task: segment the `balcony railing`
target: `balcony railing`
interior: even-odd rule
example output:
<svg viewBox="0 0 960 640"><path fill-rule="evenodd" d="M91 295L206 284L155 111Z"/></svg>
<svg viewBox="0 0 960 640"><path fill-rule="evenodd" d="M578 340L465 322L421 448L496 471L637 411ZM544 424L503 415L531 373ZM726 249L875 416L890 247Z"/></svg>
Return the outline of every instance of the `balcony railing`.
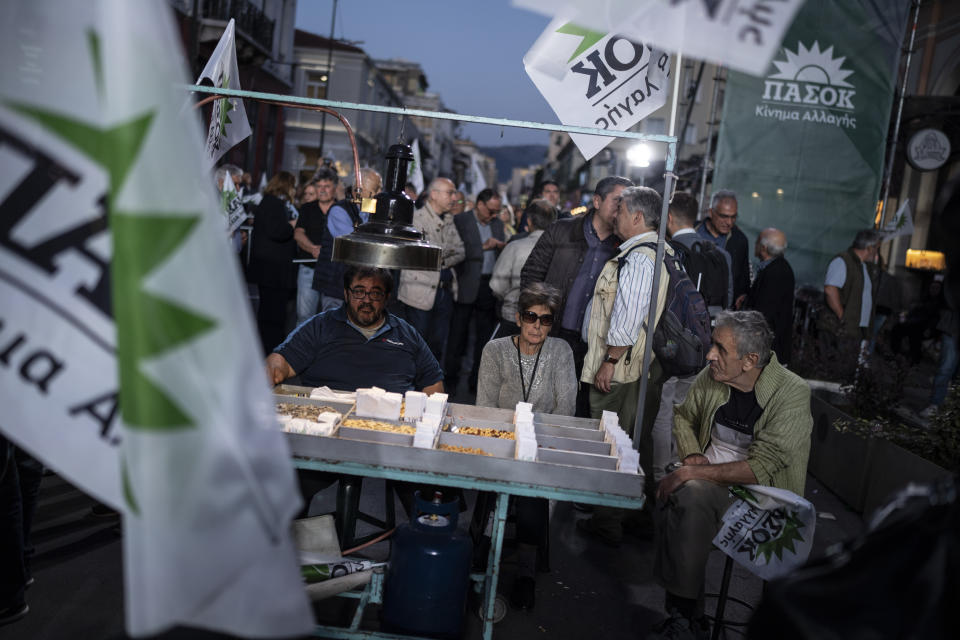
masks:
<svg viewBox="0 0 960 640"><path fill-rule="evenodd" d="M203 0L203 17L210 19L227 21L231 18L235 19L237 28L268 52L272 52L272 47L275 21L270 19L257 7L248 0Z"/></svg>

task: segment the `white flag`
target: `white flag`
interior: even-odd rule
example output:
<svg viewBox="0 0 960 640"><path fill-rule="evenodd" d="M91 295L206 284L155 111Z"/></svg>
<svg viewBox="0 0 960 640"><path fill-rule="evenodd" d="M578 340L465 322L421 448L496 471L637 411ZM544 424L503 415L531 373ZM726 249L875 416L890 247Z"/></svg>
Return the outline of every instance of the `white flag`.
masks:
<svg viewBox="0 0 960 640"><path fill-rule="evenodd" d="M224 153L251 134L251 130L242 101L238 98L213 100L210 122L207 134L205 149L210 166L216 163ZM200 85L204 79L209 79L215 88L241 89L236 56L234 19L231 18L215 49L195 84Z"/></svg>
<svg viewBox="0 0 960 640"><path fill-rule="evenodd" d="M226 217L227 232L232 233L244 223L248 216L243 205L244 201L249 199L242 199L237 192L231 175L227 174L224 178L221 193L221 207Z"/></svg>
<svg viewBox="0 0 960 640"><path fill-rule="evenodd" d="M754 75L764 74L803 0L512 0L515 6L553 17L560 17L583 28L603 33L615 32L633 41L698 59L706 60ZM586 64L603 75L616 73L616 69L600 58Z"/></svg>
<svg viewBox="0 0 960 640"><path fill-rule="evenodd" d="M478 162L478 156L474 153L471 157L471 173L472 194L475 199L479 192L487 188L486 181Z"/></svg>
<svg viewBox="0 0 960 640"><path fill-rule="evenodd" d="M630 40L616 32L607 33L589 31L563 19L554 19L523 58L527 73L563 124L625 131L667 102L670 59L667 54ZM570 134L572 139L587 161L615 138L581 134Z"/></svg>
<svg viewBox="0 0 960 640"><path fill-rule="evenodd" d="M713 544L740 564L765 580L781 577L807 561L812 545L816 523L815 507L809 501L789 491L760 485L731 486L731 492L739 498L728 509L722 518L721 528L713 540Z"/></svg>
<svg viewBox="0 0 960 640"><path fill-rule="evenodd" d="M424 177L422 171L421 155L419 143L419 139L415 139L411 145L411 147L414 158L409 170L408 181L413 184L417 194L421 194L425 188ZM405 185L399 185L402 187Z"/></svg>
<svg viewBox="0 0 960 640"><path fill-rule="evenodd" d="M236 260L224 239L223 218L202 160L199 122L194 112L181 113L184 63L175 53L182 49L169 4L158 0L101 0L64 4L20 0L6 3L0 34L4 71L0 78L0 300L0 341L4 346L4 366L0 366L0 426L4 434L87 491L123 511L127 631L133 636L155 634L177 624L244 636L287 636L307 633L313 625L288 528L299 502L289 451L276 424L251 316Z"/></svg>
<svg viewBox="0 0 960 640"><path fill-rule="evenodd" d="M891 239L895 237L912 235L914 231L914 227L909 199L906 199L897 210L893 218L886 224L882 230L887 240Z"/></svg>

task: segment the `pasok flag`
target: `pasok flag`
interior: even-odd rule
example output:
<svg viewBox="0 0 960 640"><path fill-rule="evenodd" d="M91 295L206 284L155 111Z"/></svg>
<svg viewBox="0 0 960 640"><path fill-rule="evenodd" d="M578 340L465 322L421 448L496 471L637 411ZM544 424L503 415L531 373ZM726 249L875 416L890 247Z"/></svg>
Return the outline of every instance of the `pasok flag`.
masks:
<svg viewBox="0 0 960 640"><path fill-rule="evenodd" d="M564 20L581 28L601 33L615 32L636 42L648 43L655 48L727 66L752 75L763 74L780 45L783 35L805 0L512 0L515 6Z"/></svg>
<svg viewBox="0 0 960 640"><path fill-rule="evenodd" d="M271 399L240 274L224 236L223 216L205 169L200 121L194 111L181 112L186 70L170 4L161 0L93 0L71 3L6 1L0 31L0 210L0 343L0 400L3 434L100 500L123 511L127 631L134 636L153 635L178 624L248 637L289 636L307 633L313 624L288 526L300 503L288 450L272 415Z"/></svg>
<svg viewBox="0 0 960 640"><path fill-rule="evenodd" d="M552 21L524 57L525 70L564 125L625 131L667 102L670 56L638 40L633 40L616 30L596 32L559 17ZM570 134L585 159L589 160L612 141L612 137L584 134Z"/></svg>
<svg viewBox="0 0 960 640"><path fill-rule="evenodd" d="M224 153L251 134L251 130L242 101L238 98L222 98L213 101L210 120L206 137L205 150L210 166L214 165ZM241 90L236 54L235 35L235 21L231 18L214 51L196 82L198 86L205 80L209 80L214 87Z"/></svg>

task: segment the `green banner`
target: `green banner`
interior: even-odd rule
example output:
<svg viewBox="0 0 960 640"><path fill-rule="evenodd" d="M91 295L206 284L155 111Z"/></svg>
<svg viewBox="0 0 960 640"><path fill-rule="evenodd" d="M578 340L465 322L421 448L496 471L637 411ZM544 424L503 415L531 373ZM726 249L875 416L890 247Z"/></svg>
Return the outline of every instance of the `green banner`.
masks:
<svg viewBox="0 0 960 640"><path fill-rule="evenodd" d="M903 0L807 0L787 33L764 78L732 72L728 75L712 190L725 188L737 191L739 204L738 224L752 241L761 229L772 226L784 231L788 240L787 258L795 270L798 284L821 284L829 258L849 246L857 230L873 226L882 178L885 149L898 62L910 3Z"/></svg>

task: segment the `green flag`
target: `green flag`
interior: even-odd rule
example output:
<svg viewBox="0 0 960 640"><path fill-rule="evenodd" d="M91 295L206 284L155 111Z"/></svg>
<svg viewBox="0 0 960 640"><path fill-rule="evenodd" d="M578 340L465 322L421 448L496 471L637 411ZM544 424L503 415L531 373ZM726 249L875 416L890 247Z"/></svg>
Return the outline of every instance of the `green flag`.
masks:
<svg viewBox="0 0 960 640"><path fill-rule="evenodd" d="M893 0L808 0L797 16L763 78L729 73L712 189L734 189L739 197L739 227L752 238L764 227L777 227L785 232L789 246L787 255L800 283L821 285L827 263L834 254L850 245L857 230L873 225L882 174L886 139L899 57L909 3Z"/></svg>

